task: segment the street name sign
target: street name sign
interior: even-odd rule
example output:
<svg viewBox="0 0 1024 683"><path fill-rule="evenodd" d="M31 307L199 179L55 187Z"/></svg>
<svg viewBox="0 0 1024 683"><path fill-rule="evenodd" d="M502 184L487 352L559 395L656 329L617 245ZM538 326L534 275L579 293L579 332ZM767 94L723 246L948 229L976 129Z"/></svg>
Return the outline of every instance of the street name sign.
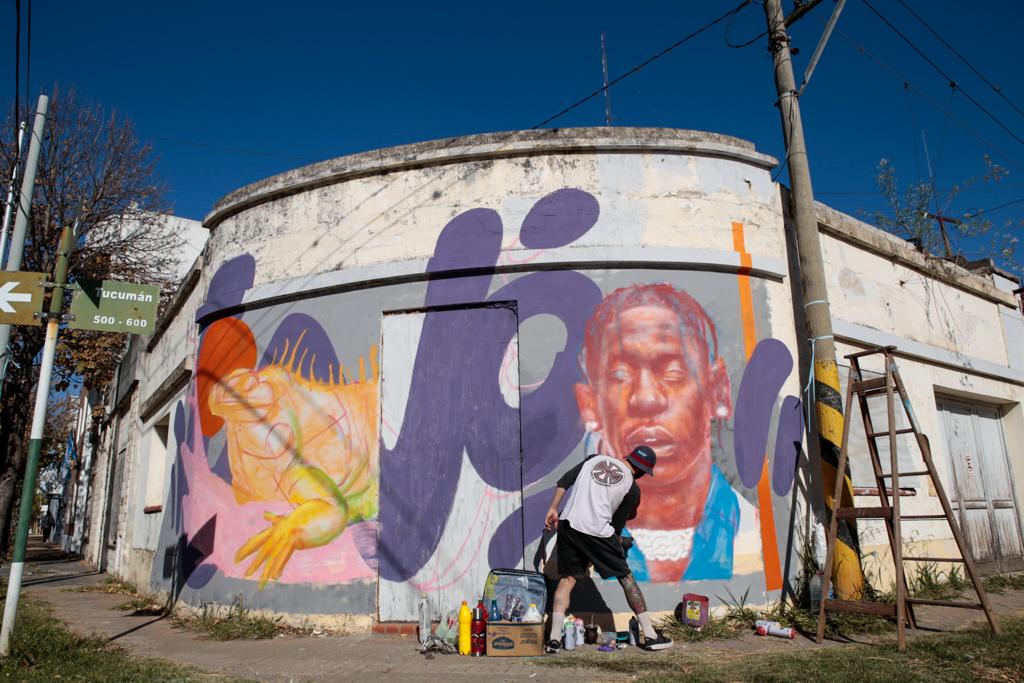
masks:
<svg viewBox="0 0 1024 683"><path fill-rule="evenodd" d="M36 272L0 271L0 324L29 325L41 325L43 320L35 315L42 310L45 290L42 284L46 278L45 274Z"/></svg>
<svg viewBox="0 0 1024 683"><path fill-rule="evenodd" d="M107 280L99 281L78 279L78 288L73 294L70 312L73 317L69 324L70 328L112 332L120 332L138 334L152 334L155 328L155 322L159 300L159 287L155 285L138 284Z"/></svg>

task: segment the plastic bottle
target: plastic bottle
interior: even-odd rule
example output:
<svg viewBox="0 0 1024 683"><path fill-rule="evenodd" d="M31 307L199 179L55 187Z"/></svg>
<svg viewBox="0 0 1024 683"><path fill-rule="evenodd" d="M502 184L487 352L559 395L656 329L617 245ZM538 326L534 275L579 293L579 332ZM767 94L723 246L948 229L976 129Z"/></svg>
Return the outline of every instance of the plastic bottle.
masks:
<svg viewBox="0 0 1024 683"><path fill-rule="evenodd" d="M563 623L563 646L566 651L575 650L575 622L570 615Z"/></svg>
<svg viewBox="0 0 1024 683"><path fill-rule="evenodd" d="M818 613L822 597L823 577L823 571L818 571L810 580L808 588L810 597L810 605L812 613Z"/></svg>
<svg viewBox="0 0 1024 683"><path fill-rule="evenodd" d="M463 600L459 612L458 650L460 655L469 655L471 651L471 640L472 614L465 600Z"/></svg>
<svg viewBox="0 0 1024 683"><path fill-rule="evenodd" d="M428 637L431 633L431 622L429 605L426 593L421 593L420 600L418 606L418 637L421 644L425 643Z"/></svg>
<svg viewBox="0 0 1024 683"><path fill-rule="evenodd" d="M492 599L490 609L488 613L488 621L492 622L496 622L501 620L501 614L498 608L497 601L496 599Z"/></svg>
<svg viewBox="0 0 1024 683"><path fill-rule="evenodd" d="M535 623L542 622L543 619L535 603L531 603L525 614L524 621L530 623Z"/></svg>

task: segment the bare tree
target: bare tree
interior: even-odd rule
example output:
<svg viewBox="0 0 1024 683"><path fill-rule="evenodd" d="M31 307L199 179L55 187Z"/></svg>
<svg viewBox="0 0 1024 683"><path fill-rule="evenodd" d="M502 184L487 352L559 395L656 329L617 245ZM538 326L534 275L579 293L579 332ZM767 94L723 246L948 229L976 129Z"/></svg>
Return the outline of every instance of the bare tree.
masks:
<svg viewBox="0 0 1024 683"><path fill-rule="evenodd" d="M996 224L981 211L973 210L958 215L946 213L947 208L962 190L978 182L979 178L971 177L941 195L931 183L920 181L901 186L898 181L895 168L885 158L878 165L876 181L888 205L888 211L875 211L873 218L878 226L915 244L926 253L954 260L962 256L959 245L963 237L974 238L986 246L989 255L997 264L1019 276L1024 272L1017 254L1020 230L1024 222ZM985 171L980 178L983 183L998 184L1008 175L1010 171L984 156ZM937 215L943 215L943 223L938 222Z"/></svg>
<svg viewBox="0 0 1024 683"><path fill-rule="evenodd" d="M70 258L69 278L112 279L159 284L165 292L173 288L174 266L183 241L160 216L166 212L163 185L156 179L152 150L137 139L130 121L95 104L78 101L74 92L55 92L51 100L21 269L52 274L61 230L79 220L77 249ZM43 345L43 327L18 326L13 330L7 370L0 400L0 540L7 540L16 491L24 470L33 387L39 375L35 361ZM124 335L63 329L55 367L56 389L64 389L75 376L86 386L105 387L110 381L125 344ZM14 161L14 137L0 140L0 159L9 171ZM5 130L16 130L10 121Z"/></svg>

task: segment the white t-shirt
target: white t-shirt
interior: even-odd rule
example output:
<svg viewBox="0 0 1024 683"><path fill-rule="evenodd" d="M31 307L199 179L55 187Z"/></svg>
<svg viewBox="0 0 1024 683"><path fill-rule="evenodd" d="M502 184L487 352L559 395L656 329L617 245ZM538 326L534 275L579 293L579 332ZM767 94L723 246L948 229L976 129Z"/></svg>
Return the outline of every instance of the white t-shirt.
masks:
<svg viewBox="0 0 1024 683"><path fill-rule="evenodd" d="M561 514L560 518L568 521L573 529L594 536L606 538L616 533L611 521L614 514L633 485L633 476L629 466L619 459L605 455L596 455L583 462L579 473L571 487L568 500Z"/></svg>

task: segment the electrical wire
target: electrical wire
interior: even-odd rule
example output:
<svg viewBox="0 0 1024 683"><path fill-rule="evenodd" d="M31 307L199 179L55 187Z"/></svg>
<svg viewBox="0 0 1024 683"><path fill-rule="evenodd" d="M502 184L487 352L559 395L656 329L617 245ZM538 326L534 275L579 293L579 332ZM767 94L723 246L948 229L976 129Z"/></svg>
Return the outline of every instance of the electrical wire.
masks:
<svg viewBox="0 0 1024 683"><path fill-rule="evenodd" d="M768 34L770 30L765 30L756 36L742 43L735 44L730 41L729 36L733 21L737 15L733 15L729 19L725 27L724 36L724 41L729 48L740 49L745 48L753 44Z"/></svg>
<svg viewBox="0 0 1024 683"><path fill-rule="evenodd" d="M25 96L26 104L30 102L31 61L32 27L32 0L28 0L27 5L27 33L25 87Z"/></svg>
<svg viewBox="0 0 1024 683"><path fill-rule="evenodd" d="M158 136L146 136L152 140L156 140L178 144L223 151L273 158L311 163L317 161L317 159L256 150L217 145L213 144L166 137Z"/></svg>
<svg viewBox="0 0 1024 683"><path fill-rule="evenodd" d="M16 23L15 38L15 76L14 99L14 121L17 121L20 116L20 54L21 7L20 0L15 0Z"/></svg>
<svg viewBox="0 0 1024 683"><path fill-rule="evenodd" d="M951 77L919 48L904 34L897 28L867 0L861 0L865 5L923 59L948 81L951 87L958 89L966 98L1008 134L1020 143L1024 145L1024 140L1014 132L965 90Z"/></svg>
<svg viewBox="0 0 1024 683"><path fill-rule="evenodd" d="M751 0L745 0L739 5L699 28L652 56L636 65L611 81L553 115L531 127L531 130L541 128L570 112L594 98L602 94L617 83L638 72L653 62L668 54L677 48L735 14L751 3Z"/></svg>
<svg viewBox="0 0 1024 683"><path fill-rule="evenodd" d="M986 213L989 213L1018 204L1024 203L1024 198L1023 198L1001 204L987 209L983 209L972 212L968 212L965 216L967 218L973 218Z"/></svg>
<svg viewBox="0 0 1024 683"><path fill-rule="evenodd" d="M919 150L916 141L917 122L914 113L911 100L909 83L904 82L904 91L906 95L907 105L912 129L911 134L912 143L914 151L917 177L919 183L922 173Z"/></svg>
<svg viewBox="0 0 1024 683"><path fill-rule="evenodd" d="M943 107L921 89L916 86L899 72L871 52L865 47L841 30L837 28L835 32L848 42L860 53L872 60L881 68L900 81L904 83L927 103L939 111L943 111ZM992 150L999 152L1006 161L1024 172L1024 164L1016 160L1010 153L993 143L964 122L946 111L950 119L965 131ZM823 24L827 21L812 10L811 14Z"/></svg>
<svg viewBox="0 0 1024 683"><path fill-rule="evenodd" d="M922 17L918 14L903 0L897 0L901 5L924 26L946 47L994 91L1009 105L1020 114L1024 117L1024 111L1013 102L1007 98L1003 92L1001 87L990 80L947 41Z"/></svg>

